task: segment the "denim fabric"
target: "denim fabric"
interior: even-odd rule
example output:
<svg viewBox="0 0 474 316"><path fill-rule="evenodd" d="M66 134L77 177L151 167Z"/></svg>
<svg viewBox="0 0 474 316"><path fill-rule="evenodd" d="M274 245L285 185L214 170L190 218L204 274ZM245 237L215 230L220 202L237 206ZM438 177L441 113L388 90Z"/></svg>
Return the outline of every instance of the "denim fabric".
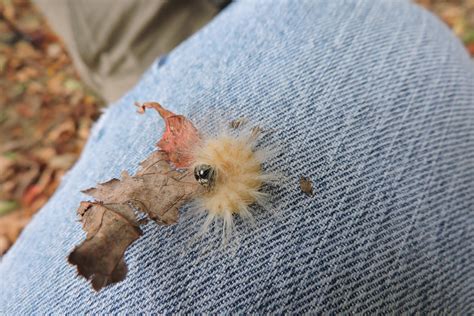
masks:
<svg viewBox="0 0 474 316"><path fill-rule="evenodd" d="M167 56L157 61L133 90L103 114L81 158L50 202L38 213L0 265L0 310L10 314L40 313L183 312L388 312L392 311L474 313L474 67L459 41L433 16L405 1L256 1L250 0L233 3L210 24ZM79 191L119 175L121 170L135 171L139 162L152 151L164 125L154 112L136 116L133 101L157 100L170 109L204 122L213 113L221 113L222 119L237 115L249 117L272 130L268 145L277 141L282 150L266 167L281 171L289 180L271 189L277 214L258 212L256 228L238 225L239 244L231 251L207 246L218 238L216 234L188 246L203 220L190 217L167 229L148 223L143 236L126 253L129 270L127 280L96 294L65 260L70 250L85 237L75 213L80 201L87 198ZM301 193L297 182L301 175L314 179L315 195L311 198Z"/></svg>

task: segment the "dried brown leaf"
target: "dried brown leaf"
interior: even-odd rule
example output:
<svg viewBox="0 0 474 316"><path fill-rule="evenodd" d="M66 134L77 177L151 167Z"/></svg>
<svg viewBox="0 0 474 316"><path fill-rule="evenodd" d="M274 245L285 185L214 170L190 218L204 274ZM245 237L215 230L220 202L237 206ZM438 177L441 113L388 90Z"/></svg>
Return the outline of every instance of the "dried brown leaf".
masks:
<svg viewBox="0 0 474 316"><path fill-rule="evenodd" d="M139 113L144 113L147 108L155 109L164 120L166 124L165 131L161 139L156 145L163 151L168 154L169 160L172 163L178 168L184 168L189 166L192 162L192 149L200 140L199 133L192 123L192 122L182 115L177 115L172 112L165 109L157 102L146 102L142 104L136 103Z"/></svg>
<svg viewBox="0 0 474 316"><path fill-rule="evenodd" d="M168 160L168 155L162 151L153 152L141 165L135 176L130 176L127 172L123 172L121 179L112 179L93 188L83 191L101 202L82 202L78 212L81 217L83 228L87 233L87 239L69 255L69 262L77 266L79 274L91 281L94 289L99 290L105 286L122 280L126 277L127 269L123 257L125 251L141 234L139 226L142 222L137 221L133 209L143 212L160 225L169 225L177 222L179 215L178 209L193 196L200 187L189 171L178 171L172 168Z"/></svg>
<svg viewBox="0 0 474 316"><path fill-rule="evenodd" d="M135 217L133 210L127 205L121 204L104 204L96 202L82 202L78 210L83 225L83 229L87 232L86 240L72 251L68 258L69 262L77 266L78 273L91 281L93 288L97 291L106 286L124 280L128 271L123 257L126 249L143 234Z"/></svg>
<svg viewBox="0 0 474 316"><path fill-rule="evenodd" d="M122 180L113 179L99 185L95 188L88 189L83 192L95 198L95 199L109 203L130 203L137 208L148 215L153 220L162 225L169 225L177 222L179 214L178 209L195 193L199 186L191 172L186 171L182 172L172 169L169 163L166 153L158 151L151 154L150 157L141 163L141 168L135 176L131 176L126 172L122 172Z"/></svg>

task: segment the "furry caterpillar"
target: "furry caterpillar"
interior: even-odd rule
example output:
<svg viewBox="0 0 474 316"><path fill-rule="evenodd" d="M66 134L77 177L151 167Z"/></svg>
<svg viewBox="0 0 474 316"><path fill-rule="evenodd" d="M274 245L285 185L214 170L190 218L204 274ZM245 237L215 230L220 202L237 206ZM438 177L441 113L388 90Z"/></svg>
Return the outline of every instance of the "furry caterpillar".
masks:
<svg viewBox="0 0 474 316"><path fill-rule="evenodd" d="M142 114L146 108L154 108L165 121L166 125L164 133L157 146L169 156L169 160L177 169L184 169L195 176L195 180L201 185L201 190L197 190L192 201L194 212L200 213L205 212L207 215L199 235L206 233L212 223L222 220L222 241L224 245L229 240L234 227L235 215L254 223L252 205L259 205L266 208L269 195L262 190L265 184L274 182L278 177L264 170L261 166L271 152L256 147L261 135L260 128L246 128L246 119L241 119L231 122L230 126L213 135L202 135L192 122L182 115L177 115L163 108L159 103L149 102L141 104L136 104Z"/></svg>
<svg viewBox="0 0 474 316"><path fill-rule="evenodd" d="M220 219L222 220L222 240L224 244L229 240L234 227L234 216L239 216L245 220L253 222L252 205L257 204L265 206L269 194L262 192L263 185L271 181L272 176L262 170L262 164L267 152L256 147L260 132L256 129L251 130L245 129L234 132L224 132L219 135L204 138L201 144L193 152L194 162L192 166L197 180L201 179L199 173L203 166L208 172L202 173L210 179L204 179L204 185L207 189L201 194L196 197L195 202L196 209L207 212L207 216L200 233L207 232L211 223Z"/></svg>

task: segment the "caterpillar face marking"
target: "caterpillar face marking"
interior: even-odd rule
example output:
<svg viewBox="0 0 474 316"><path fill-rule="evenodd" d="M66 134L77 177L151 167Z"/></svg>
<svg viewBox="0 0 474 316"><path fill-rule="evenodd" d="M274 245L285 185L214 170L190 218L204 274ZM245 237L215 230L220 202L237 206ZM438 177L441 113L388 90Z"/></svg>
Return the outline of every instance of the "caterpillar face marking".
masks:
<svg viewBox="0 0 474 316"><path fill-rule="evenodd" d="M199 164L201 165L197 165L194 169L194 176L196 180L200 184L204 187L208 189L212 188L215 182L216 171L213 167L207 164Z"/></svg>

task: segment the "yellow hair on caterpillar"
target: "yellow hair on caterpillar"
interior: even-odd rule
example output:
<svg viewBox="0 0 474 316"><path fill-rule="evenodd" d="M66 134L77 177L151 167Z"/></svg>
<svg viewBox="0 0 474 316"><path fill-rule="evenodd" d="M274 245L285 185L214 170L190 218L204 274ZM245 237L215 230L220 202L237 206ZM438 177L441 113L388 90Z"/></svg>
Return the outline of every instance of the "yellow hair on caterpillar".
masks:
<svg viewBox="0 0 474 316"><path fill-rule="evenodd" d="M255 149L259 131L255 130L240 131L236 134L228 133L204 138L202 143L195 149L193 169L197 181L205 187L204 192L197 197L195 202L199 210L206 210L208 214L202 229L201 233L207 232L210 224L217 220L222 219L223 224L222 231L222 240L225 244L230 236L234 226L234 216L238 216L253 222L253 216L251 210L253 204L264 204L268 194L261 191L263 184L270 180L271 176L264 172L262 168L262 163L265 156L265 151Z"/></svg>

